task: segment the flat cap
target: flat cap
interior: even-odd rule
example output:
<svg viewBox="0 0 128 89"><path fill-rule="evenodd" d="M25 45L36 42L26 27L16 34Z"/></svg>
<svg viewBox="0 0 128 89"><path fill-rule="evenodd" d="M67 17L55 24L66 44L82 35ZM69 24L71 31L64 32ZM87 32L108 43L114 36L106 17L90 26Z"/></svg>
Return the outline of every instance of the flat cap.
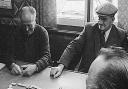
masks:
<svg viewBox="0 0 128 89"><path fill-rule="evenodd" d="M106 2L100 5L96 8L96 12L98 15L105 16L114 16L118 10L113 4L109 2Z"/></svg>

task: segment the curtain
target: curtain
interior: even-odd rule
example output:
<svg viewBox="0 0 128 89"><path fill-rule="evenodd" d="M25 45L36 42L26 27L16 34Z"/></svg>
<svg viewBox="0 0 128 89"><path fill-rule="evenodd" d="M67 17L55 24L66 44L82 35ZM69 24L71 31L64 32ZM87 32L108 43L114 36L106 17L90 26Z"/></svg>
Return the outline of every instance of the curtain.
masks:
<svg viewBox="0 0 128 89"><path fill-rule="evenodd" d="M34 6L36 8L37 12L37 23L45 27L56 27L56 0L32 0L32 6Z"/></svg>
<svg viewBox="0 0 128 89"><path fill-rule="evenodd" d="M0 23L5 24L10 24L14 25L15 23L15 25L19 24L19 17L18 19L19 13L22 7L27 6L31 6L31 5L36 8L37 14L37 23L45 27L56 27L56 0L11 0L13 1L14 15L12 18L4 17L0 18Z"/></svg>
<svg viewBox="0 0 128 89"><path fill-rule="evenodd" d="M2 17L0 16L0 24L9 24L9 25L16 25L21 23L19 23L19 13L22 7L24 7L24 6L30 6L31 5L31 2L32 0L11 0L11 3L12 3L12 9L10 10L5 9L5 11L6 13L3 13L3 11L1 11L1 14L3 14L3 16ZM14 13L11 15L9 13ZM6 14L9 14L7 17ZM10 15L10 16L9 16Z"/></svg>
<svg viewBox="0 0 128 89"><path fill-rule="evenodd" d="M128 0L118 0L118 26L128 31Z"/></svg>

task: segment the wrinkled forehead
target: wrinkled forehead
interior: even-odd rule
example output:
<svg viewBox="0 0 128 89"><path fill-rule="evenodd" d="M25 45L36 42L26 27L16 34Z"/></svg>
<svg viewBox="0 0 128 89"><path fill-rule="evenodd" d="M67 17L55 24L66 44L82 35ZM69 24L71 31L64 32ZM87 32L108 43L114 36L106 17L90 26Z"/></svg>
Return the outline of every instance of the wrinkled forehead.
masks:
<svg viewBox="0 0 128 89"><path fill-rule="evenodd" d="M35 16L29 12L23 12L21 17L22 23L27 24L33 24L35 22L36 16Z"/></svg>
<svg viewBox="0 0 128 89"><path fill-rule="evenodd" d="M27 16L32 19L32 17L34 17L36 15L29 10L28 9L24 9L21 14L21 17Z"/></svg>
<svg viewBox="0 0 128 89"><path fill-rule="evenodd" d="M21 11L21 13L32 13L30 14L35 15L36 13L36 12L35 8L34 8L30 6L31 7L27 6L25 7L23 7Z"/></svg>

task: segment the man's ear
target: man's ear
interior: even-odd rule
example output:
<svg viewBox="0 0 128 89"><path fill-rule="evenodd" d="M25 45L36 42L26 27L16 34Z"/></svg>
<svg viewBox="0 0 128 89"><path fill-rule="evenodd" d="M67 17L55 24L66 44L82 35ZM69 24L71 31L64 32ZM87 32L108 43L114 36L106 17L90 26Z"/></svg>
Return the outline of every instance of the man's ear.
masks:
<svg viewBox="0 0 128 89"><path fill-rule="evenodd" d="M112 17L112 21L114 22L115 18L116 17Z"/></svg>

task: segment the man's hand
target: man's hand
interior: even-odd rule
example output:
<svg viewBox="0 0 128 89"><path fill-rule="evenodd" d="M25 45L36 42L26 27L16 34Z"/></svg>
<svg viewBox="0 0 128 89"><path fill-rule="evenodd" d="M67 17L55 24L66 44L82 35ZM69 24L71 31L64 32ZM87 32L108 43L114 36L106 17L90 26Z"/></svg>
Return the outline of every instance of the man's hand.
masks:
<svg viewBox="0 0 128 89"><path fill-rule="evenodd" d="M36 64L29 64L27 65L23 65L21 66L23 71L23 76L31 76L37 69L37 68Z"/></svg>
<svg viewBox="0 0 128 89"><path fill-rule="evenodd" d="M63 64L59 64L58 67L52 67L50 72L50 76L53 78L56 78L60 76L64 68L64 65Z"/></svg>
<svg viewBox="0 0 128 89"><path fill-rule="evenodd" d="M18 65L14 63L12 63L11 66L11 73L15 75L19 75L22 74L22 70L19 65Z"/></svg>

